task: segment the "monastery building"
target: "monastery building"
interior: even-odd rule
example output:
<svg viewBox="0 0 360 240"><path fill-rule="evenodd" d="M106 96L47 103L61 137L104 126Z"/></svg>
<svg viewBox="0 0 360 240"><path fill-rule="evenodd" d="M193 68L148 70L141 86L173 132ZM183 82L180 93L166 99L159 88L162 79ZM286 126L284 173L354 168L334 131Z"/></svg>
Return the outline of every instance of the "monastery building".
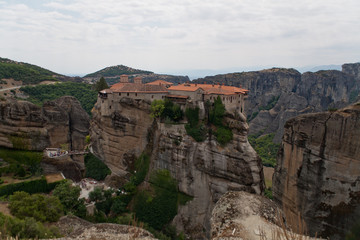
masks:
<svg viewBox="0 0 360 240"><path fill-rule="evenodd" d="M135 77L133 83L129 82L127 75L120 75L120 82L113 85L108 89L103 90L99 92L99 100L101 100L105 108L111 109L114 104L124 97L131 98L137 100L146 100L150 101L162 99L170 99L174 102L180 104L180 106L184 107L189 103L202 105L207 101L213 102L219 95L227 111L231 112L238 111L243 113L244 109L244 101L247 96L248 90L241 88L216 84L205 84L187 83L176 85L172 83L161 80L157 80L143 85L141 77Z"/></svg>

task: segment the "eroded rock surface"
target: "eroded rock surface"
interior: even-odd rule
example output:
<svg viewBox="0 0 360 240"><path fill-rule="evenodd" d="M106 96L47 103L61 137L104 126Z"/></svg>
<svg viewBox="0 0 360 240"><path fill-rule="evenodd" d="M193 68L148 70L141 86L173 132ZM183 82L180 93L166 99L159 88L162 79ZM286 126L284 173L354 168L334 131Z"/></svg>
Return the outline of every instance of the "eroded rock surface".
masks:
<svg viewBox="0 0 360 240"><path fill-rule="evenodd" d="M115 224L103 223L97 224L93 224L77 217L73 216L64 216L55 224L60 230L60 231L65 237L58 240L77 240L84 239L101 240L134 239L151 240L155 239L152 234L145 230L141 228L132 226Z"/></svg>
<svg viewBox="0 0 360 240"><path fill-rule="evenodd" d="M60 144L69 144L70 149L83 150L85 145L84 140L89 131L89 115L82 109L80 104L77 99L73 97L65 96L53 101L45 102L42 108L26 101L19 101L8 99L5 101L0 101L0 146L11 148L20 148L41 151L48 147L60 147Z"/></svg>
<svg viewBox="0 0 360 240"><path fill-rule="evenodd" d="M273 178L273 191L274 199L280 203L288 219L296 217L299 212L305 222L310 233L333 239L344 239L345 234L360 217L360 103L336 111L302 115L292 119L286 122L282 144L277 160L277 164Z"/></svg>
<svg viewBox="0 0 360 240"><path fill-rule="evenodd" d="M125 176L130 171L135 159L146 149L151 152L150 172L157 169L167 169L176 180L180 191L194 198L184 206L180 206L178 213L173 222L177 228L195 239L201 239L208 238L210 230L210 218L212 209L216 201L225 193L230 190L241 190L259 194L263 193L264 183L261 160L247 141L248 126L244 117L241 113L236 117L229 114L225 120L232 130L234 135L233 140L223 148L211 136L199 144L186 134L184 124L168 125L154 121L150 117L150 103L123 98L120 102L105 109L100 99L93 110L93 120L91 124L91 138L93 142L92 147L93 151L110 167L114 174Z"/></svg>

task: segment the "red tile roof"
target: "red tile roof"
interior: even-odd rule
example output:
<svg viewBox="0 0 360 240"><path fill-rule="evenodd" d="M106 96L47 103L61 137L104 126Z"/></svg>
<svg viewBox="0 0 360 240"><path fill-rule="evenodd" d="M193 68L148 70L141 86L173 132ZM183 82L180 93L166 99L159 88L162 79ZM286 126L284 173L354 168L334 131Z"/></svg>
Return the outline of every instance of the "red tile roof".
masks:
<svg viewBox="0 0 360 240"><path fill-rule="evenodd" d="M110 89L114 92L142 92L147 93L145 92L158 93L168 93L168 91L166 87L161 85L148 85L144 84L128 83L117 83L117 84L112 85Z"/></svg>
<svg viewBox="0 0 360 240"><path fill-rule="evenodd" d="M155 81L147 83L145 84L150 85L173 85L173 83L162 80L155 80Z"/></svg>
<svg viewBox="0 0 360 240"><path fill-rule="evenodd" d="M187 83L185 84L181 84L176 86L172 86L168 88L168 90L181 91L196 91L199 89L203 89L206 95L207 94L212 94L229 95L240 94L244 94L249 91L248 90L236 87L230 86L221 85L203 84L191 84Z"/></svg>

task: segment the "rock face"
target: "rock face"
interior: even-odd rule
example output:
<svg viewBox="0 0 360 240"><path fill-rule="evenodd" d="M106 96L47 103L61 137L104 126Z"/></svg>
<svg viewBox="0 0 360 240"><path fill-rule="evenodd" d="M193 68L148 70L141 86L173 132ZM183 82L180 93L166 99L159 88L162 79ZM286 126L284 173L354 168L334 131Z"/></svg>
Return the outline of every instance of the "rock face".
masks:
<svg viewBox="0 0 360 240"><path fill-rule="evenodd" d="M250 134L258 133L261 131L265 134L275 132L274 142L280 142L283 134L283 127L285 122L290 118L305 113L326 111L329 108L341 108L356 100L360 89L360 63L354 64L344 64L342 71L329 70L327 71L319 71L315 73L309 72L302 74L293 69L284 69L276 68L259 71L227 74L214 76L196 80L194 82L223 83L228 85L241 86L250 90L248 99L245 106L246 113L250 122Z"/></svg>
<svg viewBox="0 0 360 240"><path fill-rule="evenodd" d="M151 152L150 172L157 169L167 169L177 181L179 190L194 198L184 206L180 206L178 213L174 220L174 225L195 239L207 238L210 230L210 225L209 221L214 204L223 194L230 190L241 190L261 194L264 189L264 183L261 160L247 141L248 126L241 112L237 117L229 115L225 119L235 135L232 141L222 148L211 136L201 143L194 141L190 136L186 135L184 124L168 125L154 121L150 117L150 104L145 101L139 101L123 98L120 103L112 105L110 109L103 109L100 99L93 110L93 119L91 125L92 148L95 154L101 158L111 168L112 172L121 176L125 176L131 168L135 159L146 149Z"/></svg>
<svg viewBox="0 0 360 240"><path fill-rule="evenodd" d="M41 108L29 102L12 100L0 101L0 146L12 148L18 148L41 151L47 147L60 147L60 144L68 143L70 149L83 150L85 145L84 138L88 135L89 121L89 117L86 112L82 109L80 103L73 97L65 96L54 101L46 102Z"/></svg>
<svg viewBox="0 0 360 240"><path fill-rule="evenodd" d="M277 164L273 178L273 192L274 198L282 207L288 218L296 218L298 213L304 220L310 233L323 237L328 237L332 239L344 239L345 234L360 217L360 108L360 103L334 112L327 112L301 115L286 122L282 144L277 160Z"/></svg>

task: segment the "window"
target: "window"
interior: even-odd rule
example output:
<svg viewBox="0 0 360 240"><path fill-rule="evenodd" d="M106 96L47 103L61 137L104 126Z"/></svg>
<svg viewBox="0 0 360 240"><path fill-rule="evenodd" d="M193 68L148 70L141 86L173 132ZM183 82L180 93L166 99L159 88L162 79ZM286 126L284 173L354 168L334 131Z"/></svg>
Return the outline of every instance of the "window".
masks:
<svg viewBox="0 0 360 240"><path fill-rule="evenodd" d="M111 109L111 106L109 106L109 109Z"/></svg>
<svg viewBox="0 0 360 240"><path fill-rule="evenodd" d="M153 98L155 96L153 95L150 97Z"/></svg>
<svg viewBox="0 0 360 240"><path fill-rule="evenodd" d="M121 93L119 93L119 96L121 96Z"/></svg>
<svg viewBox="0 0 360 240"><path fill-rule="evenodd" d="M135 96L137 96L137 93L135 93Z"/></svg>
<svg viewBox="0 0 360 240"><path fill-rule="evenodd" d="M129 93L127 93L127 96L129 96Z"/></svg>

